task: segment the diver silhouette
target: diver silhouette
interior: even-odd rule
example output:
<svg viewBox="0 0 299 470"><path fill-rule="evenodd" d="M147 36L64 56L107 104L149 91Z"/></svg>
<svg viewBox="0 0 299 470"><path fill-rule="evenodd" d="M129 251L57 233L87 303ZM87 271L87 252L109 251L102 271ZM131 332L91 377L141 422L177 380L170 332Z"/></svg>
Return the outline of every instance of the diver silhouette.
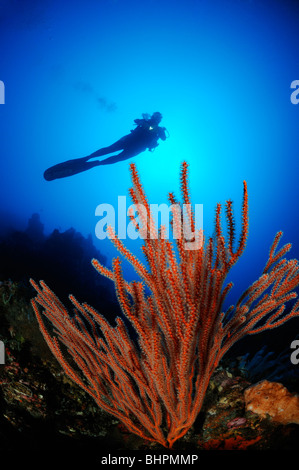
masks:
<svg viewBox="0 0 299 470"><path fill-rule="evenodd" d="M151 115L147 114L142 114L142 119L135 119L134 121L136 128L130 131L130 134L126 135L108 147L104 147L85 157L71 160L52 166L44 172L44 178L49 181L74 175L78 173L83 172L97 166L111 164L129 159L139 154L147 149L152 152L159 144L158 139L165 141L167 137L167 132L165 127L160 127L159 125L162 119L162 113L156 112ZM119 153L103 160L87 161L93 158L103 156L121 150L123 150Z"/></svg>

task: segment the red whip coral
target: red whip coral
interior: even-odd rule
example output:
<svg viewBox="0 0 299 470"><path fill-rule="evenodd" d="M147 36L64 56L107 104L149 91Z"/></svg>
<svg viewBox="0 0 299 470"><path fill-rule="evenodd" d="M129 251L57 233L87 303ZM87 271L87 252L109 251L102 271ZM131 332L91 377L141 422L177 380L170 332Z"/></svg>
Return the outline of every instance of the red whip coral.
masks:
<svg viewBox="0 0 299 470"><path fill-rule="evenodd" d="M173 229L181 229L181 236L173 242L165 239L159 234L158 238L146 238L142 246L149 267L144 266L113 233L112 241L121 253L134 267L142 281L127 283L123 277L120 259L115 258L112 272L94 259L92 263L99 273L113 280L121 310L133 326L138 336L138 343L130 337L122 319L116 318L116 326L112 327L102 315L85 303L81 304L71 295L70 299L74 306L74 314L70 316L64 306L42 280L39 285L31 281L38 294L32 304L45 340L67 374L72 379L91 395L99 406L121 420L130 431L146 439L157 442L169 448L190 429L200 410L211 375L222 357L233 344L247 334L253 334L276 327L298 314L298 300L289 313L283 315L286 303L296 297L294 289L299 283L298 264L296 260L287 261L283 257L290 248L287 244L277 252L277 245L282 234L278 233L275 238L262 276L245 291L235 306L231 306L226 312L222 311L223 302L231 287L231 283L224 287L225 278L244 250L248 231L248 206L247 187L244 181L241 234L235 249L235 228L231 201L226 202L227 238L223 234L221 224L221 204L216 205L215 236L209 239L196 250L185 250L184 228L175 214L172 220ZM153 230L149 205L134 164L130 166L133 185L130 191L134 204L143 204L148 215L143 222L149 230ZM187 180L187 164L183 162L181 174L182 204L190 204ZM54 325L54 336L49 335L38 306L42 307L42 314ZM78 368L73 368L60 347L59 342L64 345ZM190 231L194 232L194 214L190 211L188 221ZM174 195L169 194L170 202L175 203Z"/></svg>

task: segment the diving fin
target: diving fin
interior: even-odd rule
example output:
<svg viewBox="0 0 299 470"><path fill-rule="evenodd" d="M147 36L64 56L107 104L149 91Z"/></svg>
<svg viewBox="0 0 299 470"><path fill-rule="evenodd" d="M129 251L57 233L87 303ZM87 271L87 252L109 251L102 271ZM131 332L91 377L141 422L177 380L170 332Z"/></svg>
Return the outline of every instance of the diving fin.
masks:
<svg viewBox="0 0 299 470"><path fill-rule="evenodd" d="M88 162L86 157L82 158L74 159L61 163L57 164L45 170L44 175L44 179L47 181L51 181L56 179L68 177L88 170L100 164L100 162L96 161Z"/></svg>

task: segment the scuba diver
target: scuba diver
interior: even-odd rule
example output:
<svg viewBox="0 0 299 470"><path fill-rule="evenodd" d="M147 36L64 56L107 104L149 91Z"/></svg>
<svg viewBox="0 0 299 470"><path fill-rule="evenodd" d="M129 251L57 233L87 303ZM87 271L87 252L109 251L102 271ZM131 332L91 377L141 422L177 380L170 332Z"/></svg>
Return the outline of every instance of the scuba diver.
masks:
<svg viewBox="0 0 299 470"><path fill-rule="evenodd" d="M104 147L85 157L66 161L51 167L44 172L44 177L48 182L56 179L70 176L87 170L97 166L111 164L129 159L148 149L152 152L159 144L158 139L165 141L168 136L168 133L165 127L160 127L159 125L162 119L161 113L156 112L151 115L147 114L142 114L142 119L135 119L136 128L130 131L130 134L126 135L108 147ZM87 161L93 158L113 153L120 150L123 150L117 154L104 159L105 160Z"/></svg>

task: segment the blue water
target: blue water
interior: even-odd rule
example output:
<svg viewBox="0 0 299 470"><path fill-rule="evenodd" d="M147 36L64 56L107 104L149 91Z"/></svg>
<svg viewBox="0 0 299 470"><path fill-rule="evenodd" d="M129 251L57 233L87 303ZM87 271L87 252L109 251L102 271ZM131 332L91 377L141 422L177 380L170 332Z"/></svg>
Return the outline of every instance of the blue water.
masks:
<svg viewBox="0 0 299 470"><path fill-rule="evenodd" d="M179 169L182 161L187 160L190 165L190 189L193 203L204 204L204 233L212 236L215 205L230 198L234 201L237 227L241 217L242 181L247 180L249 190L250 228L247 249L229 277L235 281L232 300L260 275L275 233L281 229L284 233L283 241L293 243L291 257L299 257L298 217L298 181L299 107L291 103L291 82L299 78L299 39L298 30L299 10L295 2L234 0L203 1L135 0L20 1L0 0L0 78L5 85L5 104L0 106L1 158L0 167L1 181L0 192L2 228L12 224L23 229L32 213L39 213L47 235L57 228L62 232L72 227L86 236L91 233L95 246L107 256L108 266L117 252L108 240L99 241L95 235L96 218L95 209L101 203L117 205L117 196L127 195L130 184L129 161L97 168L68 178L47 182L43 178L44 170L54 164L86 155L112 143L133 129L133 121L144 113L161 112L170 137L152 153L146 152L134 158L150 202L157 203L167 202L168 190L179 194ZM128 246L139 255L139 243L128 240ZM134 277L134 271L127 269L128 279Z"/></svg>

